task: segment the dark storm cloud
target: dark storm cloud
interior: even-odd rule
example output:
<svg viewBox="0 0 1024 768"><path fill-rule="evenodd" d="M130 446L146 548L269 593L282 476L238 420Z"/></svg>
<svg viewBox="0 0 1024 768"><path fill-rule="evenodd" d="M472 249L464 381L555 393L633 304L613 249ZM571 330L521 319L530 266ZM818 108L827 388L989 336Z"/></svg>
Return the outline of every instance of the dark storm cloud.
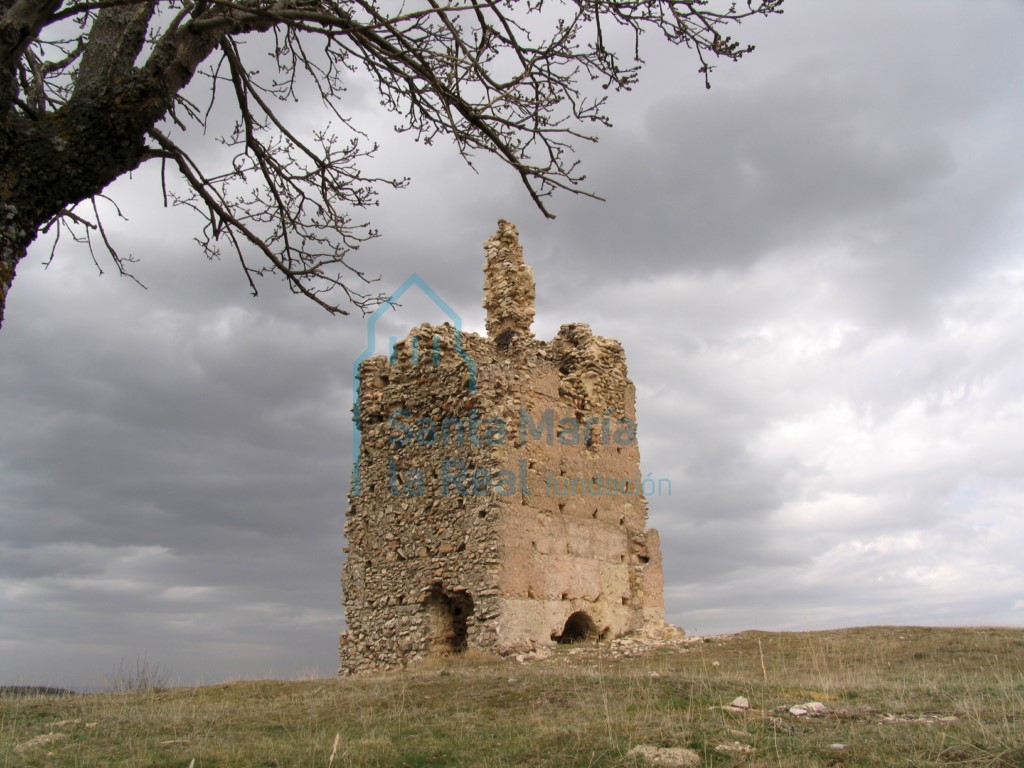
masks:
<svg viewBox="0 0 1024 768"><path fill-rule="evenodd" d="M1019 143L1012 132L1020 111L1004 94L1021 66L1010 39L1021 14L1008 3L989 7L1002 24L972 17L951 25L946 16L906 7L886 8L884 29L869 29L864 20L874 15L868 7L794 5L782 24L761 25L761 65L720 71L710 94L686 78L665 79L666 61L660 57L650 66L641 102L621 101L621 119L596 147L582 148L591 187L606 195L612 215L597 216L583 200L564 204L567 240L552 246L584 254L589 268L574 279L589 291L627 271L632 278L653 279L669 271L741 269L795 247L826 252L840 247L851 261L849 279L868 315L905 322L928 309L934 293L955 285L1001 244L1001 224L1013 211L1024 159L1006 149ZM975 39L995 34L993 44L975 51ZM873 34L892 47L863 44L864 36ZM781 57L773 46L786 46L792 58Z"/></svg>
<svg viewBox="0 0 1024 768"><path fill-rule="evenodd" d="M283 309L264 313L238 283L234 264L207 264L186 249L153 239L142 248L145 292L128 282L96 277L84 254L67 250L35 286L31 270L23 270L2 342L8 435L0 473L5 489L2 520L5 634L19 638L59 638L79 649L63 679L92 684L119 659L149 648L182 675L245 674L245 669L225 660L223 648L258 636L260 647L237 655L264 670L276 663L270 649L283 647L282 630L263 628L245 614L255 605L276 606L269 615L330 614L315 644L296 639L306 658L291 671L319 665L324 673L332 671L334 634L342 621L337 589L342 541L341 511L351 468L350 369L355 340L333 330L328 318L295 308L265 284L262 307ZM4 676L52 669L41 658L29 665L21 647L7 657L25 667L1 670ZM32 302L36 290L48 311L35 318L17 312L18 301ZM183 277L182 250L202 272L194 287ZM58 305L47 300L54 279L69 287ZM204 651L218 635L221 648Z"/></svg>

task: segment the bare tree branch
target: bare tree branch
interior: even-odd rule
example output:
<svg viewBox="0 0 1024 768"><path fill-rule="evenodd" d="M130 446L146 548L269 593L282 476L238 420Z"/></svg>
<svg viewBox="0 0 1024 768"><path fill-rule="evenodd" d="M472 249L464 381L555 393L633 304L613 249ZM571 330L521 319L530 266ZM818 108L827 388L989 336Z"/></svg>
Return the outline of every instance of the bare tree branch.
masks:
<svg viewBox="0 0 1024 768"><path fill-rule="evenodd" d="M415 4L349 0L85 0L63 4L58 0L0 0L0 180L0 313L17 264L37 232L74 227L87 238L95 232L122 274L132 262L111 245L93 202L92 218L76 211L77 204L94 200L110 182L151 158L178 169L179 184L160 176L165 202L194 209L205 222L196 242L211 259L225 246L237 256L253 293L261 275L277 275L293 290L334 313L372 308L380 296L363 292L367 276L349 263L353 251L376 234L359 212L376 205L380 188L403 186L408 180L379 178L363 170L377 148L344 112L348 87L357 76L369 76L399 129L428 144L447 138L470 166L481 153L495 156L516 171L538 209L551 217L549 197L558 190L598 197L580 186L584 179L573 151L580 141L593 141L592 127L609 125L604 106L608 90L629 90L640 76L642 35L652 33L689 50L706 85L716 60L738 60L753 49L726 34L747 17L781 14L782 0L651 0L643 3L606 0L425 0ZM184 149L190 129L210 130L212 115L234 114L233 128L215 138L231 151L230 165L205 167ZM334 116L331 126L304 132L288 122L282 104L307 95L310 86ZM264 33L272 45L270 66L253 60L249 40ZM198 75L208 86L188 85Z"/></svg>

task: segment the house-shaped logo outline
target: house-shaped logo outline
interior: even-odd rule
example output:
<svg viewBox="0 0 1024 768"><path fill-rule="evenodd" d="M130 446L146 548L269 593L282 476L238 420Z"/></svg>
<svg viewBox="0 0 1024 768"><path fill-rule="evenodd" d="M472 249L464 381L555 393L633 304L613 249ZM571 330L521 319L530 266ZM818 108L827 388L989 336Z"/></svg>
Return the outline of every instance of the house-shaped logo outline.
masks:
<svg viewBox="0 0 1024 768"><path fill-rule="evenodd" d="M360 465L361 431L360 406L360 380L359 371L361 363L376 353L376 322L389 309L393 309L397 301L413 286L417 286L452 322L455 328L454 339L454 351L466 363L469 373L467 388L469 394L475 393L477 368L475 361L464 351L462 343L462 318L416 273L412 273L393 294L384 301L367 320L367 346L353 363L353 471L350 495L359 496L361 488Z"/></svg>

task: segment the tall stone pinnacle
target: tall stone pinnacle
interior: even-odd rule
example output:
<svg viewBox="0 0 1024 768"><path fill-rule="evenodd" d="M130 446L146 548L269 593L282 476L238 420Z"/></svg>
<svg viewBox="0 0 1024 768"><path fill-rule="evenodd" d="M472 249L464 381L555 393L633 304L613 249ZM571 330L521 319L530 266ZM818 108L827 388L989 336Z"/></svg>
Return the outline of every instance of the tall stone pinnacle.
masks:
<svg viewBox="0 0 1024 768"><path fill-rule="evenodd" d="M517 230L512 223L499 219L497 232L485 242L484 289L483 306L487 312L486 325L488 336L496 341L503 334L506 339L510 334L532 335L530 330L535 313L535 283L532 269L525 264Z"/></svg>

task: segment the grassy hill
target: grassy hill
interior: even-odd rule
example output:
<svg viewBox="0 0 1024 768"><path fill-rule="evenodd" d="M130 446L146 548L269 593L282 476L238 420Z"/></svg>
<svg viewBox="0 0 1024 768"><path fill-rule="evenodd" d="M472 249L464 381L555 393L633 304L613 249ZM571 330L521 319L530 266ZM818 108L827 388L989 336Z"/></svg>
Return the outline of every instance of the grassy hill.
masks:
<svg viewBox="0 0 1024 768"><path fill-rule="evenodd" d="M463 655L399 672L340 680L236 682L214 686L55 698L31 694L0 698L0 766L325 766L581 766L699 765L704 766L1024 766L1024 630L996 628L946 629L883 627L807 633L753 633L647 648L625 643L560 647L550 658L521 662ZM813 702L805 715L789 708Z"/></svg>

